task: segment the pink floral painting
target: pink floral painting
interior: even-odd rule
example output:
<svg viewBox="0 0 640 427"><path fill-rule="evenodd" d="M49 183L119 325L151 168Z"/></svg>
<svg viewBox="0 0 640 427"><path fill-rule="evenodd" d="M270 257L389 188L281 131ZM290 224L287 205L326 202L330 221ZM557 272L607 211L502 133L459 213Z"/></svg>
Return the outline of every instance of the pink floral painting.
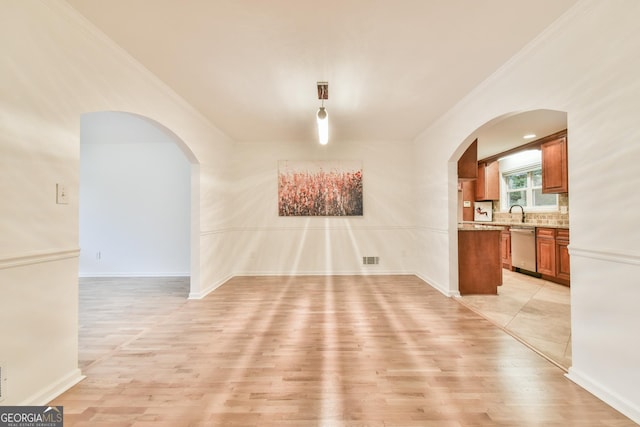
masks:
<svg viewBox="0 0 640 427"><path fill-rule="evenodd" d="M353 161L291 161L285 160L278 163L278 202L279 216L363 216L363 191L361 162Z"/></svg>

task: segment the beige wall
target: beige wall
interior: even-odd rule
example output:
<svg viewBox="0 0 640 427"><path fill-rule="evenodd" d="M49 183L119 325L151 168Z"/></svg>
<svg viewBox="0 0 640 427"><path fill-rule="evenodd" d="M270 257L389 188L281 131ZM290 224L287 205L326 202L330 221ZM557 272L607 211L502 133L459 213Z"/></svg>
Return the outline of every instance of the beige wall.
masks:
<svg viewBox="0 0 640 427"><path fill-rule="evenodd" d="M4 404L42 403L81 378L77 365L78 205L80 115L92 111L122 111L138 114L164 126L183 143L182 149L192 163L192 286L190 297L202 297L235 273L359 272L363 255L379 255L382 263L362 272L411 272L412 214L407 183L411 178L411 145L399 142L391 152L382 142L336 144L317 158L349 158L363 160L367 211L364 218L333 220L327 228L325 219L279 219L274 206L277 159L309 159L309 149L275 148L274 144L238 147L148 72L102 35L63 2L3 2L1 6L0 45L5 59L0 64L0 81L3 131L0 135L0 185L6 202L1 213L0 268L0 310L11 322L0 324L0 362L6 376ZM65 183L69 194L69 205L55 204L55 183ZM43 352L42 331L47 331L47 353ZM249 200L270 195L255 206Z"/></svg>
<svg viewBox="0 0 640 427"><path fill-rule="evenodd" d="M571 246L571 284L573 365L568 376L635 420L640 422L640 371L636 362L640 359L640 344L632 325L640 325L640 287L637 279L640 275L640 233L637 223L640 206L638 164L640 160L640 54L640 3L634 0L607 1L585 0L580 3L421 135L415 142L418 174L418 194L429 194L441 203L429 205L419 204L418 225L420 230L418 252L422 259L430 259L429 264L418 264L418 272L446 293L457 294L456 161L471 141L473 131L490 120L505 114L543 108L568 112Z"/></svg>
<svg viewBox="0 0 640 427"><path fill-rule="evenodd" d="M162 84L91 27L62 1L5 1L0 4L0 110L0 192L3 198L0 213L0 305L3 320L0 324L0 360L2 364L4 404L40 404L80 378L77 362L78 202L80 117L83 113L99 111L124 111L142 115L160 123L178 136L191 162L196 211L192 213L195 274L194 296L224 281L232 273L223 251L226 225L229 175L228 160L233 146L226 137ZM55 196L56 183L66 184L70 203L58 206ZM202 230L224 230L213 239ZM218 264L201 261L209 256L222 260Z"/></svg>
<svg viewBox="0 0 640 427"><path fill-rule="evenodd" d="M371 141L363 142L335 140L322 147L315 141L283 144L264 142L238 144L235 163L236 179L234 202L234 210L237 214L234 224L234 246L235 270L237 274L352 274L413 273L414 225L412 147L410 142L390 141ZM277 201L277 173L279 160L302 161L341 160L339 159L361 161L363 172L364 215L359 217L279 217ZM362 265L362 256L378 256L380 263L376 265Z"/></svg>
<svg viewBox="0 0 640 427"><path fill-rule="evenodd" d="M0 360L7 376L5 404L42 403L81 377L77 365L78 150L80 114L108 110L133 112L160 122L181 139L192 162L192 235L196 281L191 295L198 298L235 273L237 268L259 272L270 261L255 268L233 259L254 241L247 238L255 231L273 236L279 231L291 232L292 239L262 239L268 249L281 247L292 254L305 227L303 220L290 231L277 217L254 219L259 211L243 212L248 199L265 195L275 170L274 161L287 156L307 157L307 153L281 149L263 158L250 147L236 146L167 88L106 39L101 37L63 2L5 1L0 6L0 94L1 119L0 146L0 192L3 196L0 226L0 311L7 320L0 325ZM421 135L413 145L414 168L408 167L406 154L396 153L394 168L375 180L413 181L411 194L390 192L391 184L373 181L369 196L374 208L354 241L344 233L357 222L335 225L340 242L378 247L392 233L394 253L414 241L415 270L435 287L451 295L457 291L456 205L457 201L456 162L473 131L491 119L510 112L541 108L568 111L572 278L573 364L569 377L639 421L640 346L630 325L640 324L640 302L637 214L640 204L637 196L639 148L640 76L640 4L635 0L586 0ZM362 157L373 171L382 170L385 153L371 154L364 145L354 144L334 154ZM70 204L55 205L55 183L68 185ZM325 234L312 236L308 249L312 255L324 250ZM255 167L244 181L241 171L233 171L240 159L249 159L246 168ZM304 266L305 271L327 266L322 260ZM383 199L377 200L378 191L398 204L390 208ZM276 264L278 272L292 266L291 259ZM391 269L411 269L411 265L399 261ZM259 206L268 209L273 202L265 199ZM239 196L232 204L229 193ZM345 272L353 266L339 264ZM356 253L354 245L344 252ZM373 243L366 235L373 230Z"/></svg>

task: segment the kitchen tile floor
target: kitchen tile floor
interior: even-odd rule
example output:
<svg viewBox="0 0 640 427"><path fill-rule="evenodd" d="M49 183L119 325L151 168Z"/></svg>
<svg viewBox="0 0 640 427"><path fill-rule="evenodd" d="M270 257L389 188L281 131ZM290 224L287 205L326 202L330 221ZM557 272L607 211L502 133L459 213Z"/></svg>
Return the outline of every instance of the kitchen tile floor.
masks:
<svg viewBox="0 0 640 427"><path fill-rule="evenodd" d="M498 288L498 295L466 295L458 299L461 303L484 317L565 370L571 367L570 288L523 274L503 269L503 285Z"/></svg>

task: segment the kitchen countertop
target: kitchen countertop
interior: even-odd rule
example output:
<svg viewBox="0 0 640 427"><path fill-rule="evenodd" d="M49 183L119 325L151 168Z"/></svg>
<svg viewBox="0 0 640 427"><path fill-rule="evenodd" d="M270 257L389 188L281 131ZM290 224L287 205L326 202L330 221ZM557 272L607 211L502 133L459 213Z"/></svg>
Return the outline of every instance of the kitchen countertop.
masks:
<svg viewBox="0 0 640 427"><path fill-rule="evenodd" d="M490 223L483 223L466 222L458 224L458 231L500 231L505 230L506 226L497 225Z"/></svg>
<svg viewBox="0 0 640 427"><path fill-rule="evenodd" d="M460 230L461 226L472 226L472 227L476 225L482 227L500 227L500 229L504 229L506 227L520 227L543 228L568 229L570 227L563 225L542 224L526 223L528 222L522 223L494 222L484 222L464 221L458 224L458 229Z"/></svg>

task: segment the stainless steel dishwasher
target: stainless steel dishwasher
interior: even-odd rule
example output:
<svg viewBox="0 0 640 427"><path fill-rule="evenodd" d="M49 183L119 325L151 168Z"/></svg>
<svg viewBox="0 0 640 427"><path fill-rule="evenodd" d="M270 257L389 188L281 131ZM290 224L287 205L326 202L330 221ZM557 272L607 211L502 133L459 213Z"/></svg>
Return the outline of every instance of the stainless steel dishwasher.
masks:
<svg viewBox="0 0 640 427"><path fill-rule="evenodd" d="M535 228L531 227L513 227L510 229L511 235L511 246L512 266L521 269L531 272L536 272L536 253Z"/></svg>

